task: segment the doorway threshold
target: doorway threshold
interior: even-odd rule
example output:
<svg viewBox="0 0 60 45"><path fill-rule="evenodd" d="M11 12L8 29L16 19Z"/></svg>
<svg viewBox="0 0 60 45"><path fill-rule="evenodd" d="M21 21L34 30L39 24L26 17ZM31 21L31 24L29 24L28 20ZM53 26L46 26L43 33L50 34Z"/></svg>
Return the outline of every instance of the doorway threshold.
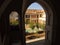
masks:
<svg viewBox="0 0 60 45"><path fill-rule="evenodd" d="M40 37L42 38L38 38L26 41L26 43L29 43L41 40L44 40L46 38L44 37Z"/></svg>

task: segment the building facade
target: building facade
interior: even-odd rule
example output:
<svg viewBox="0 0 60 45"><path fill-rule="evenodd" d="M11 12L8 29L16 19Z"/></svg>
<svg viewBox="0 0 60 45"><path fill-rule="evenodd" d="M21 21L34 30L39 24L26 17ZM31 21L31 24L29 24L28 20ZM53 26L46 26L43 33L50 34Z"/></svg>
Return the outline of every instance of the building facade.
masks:
<svg viewBox="0 0 60 45"><path fill-rule="evenodd" d="M37 23L45 23L46 19L46 15L44 10L38 10L32 9L28 9L25 14L25 22L30 23L30 22Z"/></svg>

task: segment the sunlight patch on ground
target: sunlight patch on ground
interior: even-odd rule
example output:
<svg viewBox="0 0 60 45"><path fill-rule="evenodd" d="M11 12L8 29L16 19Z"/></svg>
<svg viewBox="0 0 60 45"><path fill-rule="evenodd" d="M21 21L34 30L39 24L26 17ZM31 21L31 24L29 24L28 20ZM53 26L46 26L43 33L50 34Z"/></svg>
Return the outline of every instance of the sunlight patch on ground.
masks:
<svg viewBox="0 0 60 45"><path fill-rule="evenodd" d="M42 38L33 39L25 42L27 43L36 42L34 41L44 40L46 38L44 37L40 37Z"/></svg>

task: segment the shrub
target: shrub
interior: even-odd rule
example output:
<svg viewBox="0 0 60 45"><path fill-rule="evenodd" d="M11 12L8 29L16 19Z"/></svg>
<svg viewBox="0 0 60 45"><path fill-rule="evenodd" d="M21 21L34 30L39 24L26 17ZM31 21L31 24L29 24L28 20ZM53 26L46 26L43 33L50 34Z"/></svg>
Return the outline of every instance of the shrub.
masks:
<svg viewBox="0 0 60 45"><path fill-rule="evenodd" d="M30 22L30 28L34 29L35 26L33 22Z"/></svg>
<svg viewBox="0 0 60 45"><path fill-rule="evenodd" d="M14 22L10 22L10 25L18 25L20 23L17 21L12 21Z"/></svg>
<svg viewBox="0 0 60 45"><path fill-rule="evenodd" d="M44 30L45 28L45 24L39 24L39 27Z"/></svg>
<svg viewBox="0 0 60 45"><path fill-rule="evenodd" d="M29 24L30 22L30 20L26 20L25 23L25 24Z"/></svg>

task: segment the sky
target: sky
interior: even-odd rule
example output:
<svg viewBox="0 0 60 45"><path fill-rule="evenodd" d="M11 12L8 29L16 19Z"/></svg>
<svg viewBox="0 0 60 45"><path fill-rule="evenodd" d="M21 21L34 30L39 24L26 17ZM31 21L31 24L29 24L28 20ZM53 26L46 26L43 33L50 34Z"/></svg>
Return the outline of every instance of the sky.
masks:
<svg viewBox="0 0 60 45"><path fill-rule="evenodd" d="M37 3L33 3L27 8L30 9L35 9L39 10L43 9L41 5Z"/></svg>

